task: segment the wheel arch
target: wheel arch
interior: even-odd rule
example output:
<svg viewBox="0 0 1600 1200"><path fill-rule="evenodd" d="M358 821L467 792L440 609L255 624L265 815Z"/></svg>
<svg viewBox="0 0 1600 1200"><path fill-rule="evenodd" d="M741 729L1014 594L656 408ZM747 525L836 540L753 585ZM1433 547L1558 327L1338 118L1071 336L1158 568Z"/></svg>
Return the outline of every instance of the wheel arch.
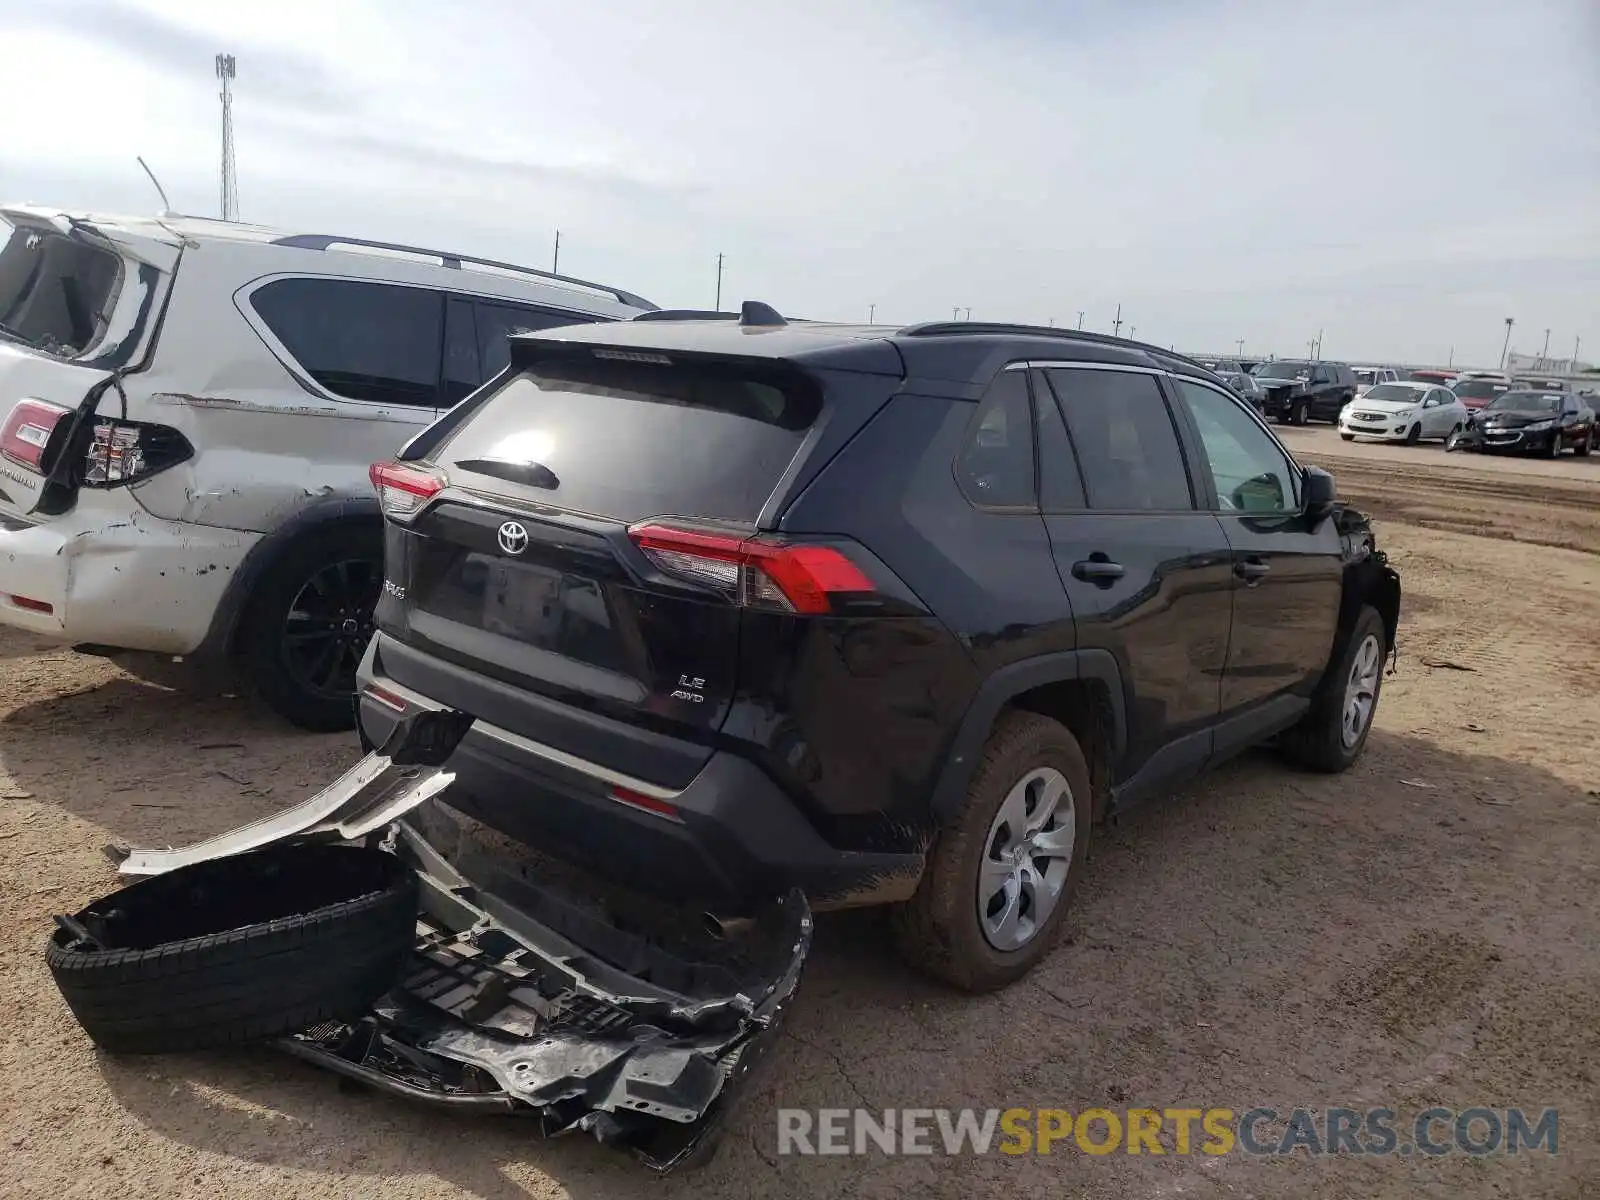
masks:
<svg viewBox="0 0 1600 1200"><path fill-rule="evenodd" d="M348 496L327 498L302 508L276 529L259 540L236 570L214 614L206 636L195 656L224 657L234 654L250 599L260 581L274 568L290 548L309 535L337 526L368 527L381 538L383 521L382 512L375 497Z"/></svg>
<svg viewBox="0 0 1600 1200"><path fill-rule="evenodd" d="M984 745L1002 712L1008 709L1026 710L1059 721L1078 737L1088 759L1096 798L1094 815L1098 818L1108 797L1112 764L1120 760L1126 747L1127 732L1125 688L1117 661L1108 650L1095 648L1054 653L1007 664L990 675L977 690L955 734L932 792L931 811L936 826L947 825L959 812Z"/></svg>

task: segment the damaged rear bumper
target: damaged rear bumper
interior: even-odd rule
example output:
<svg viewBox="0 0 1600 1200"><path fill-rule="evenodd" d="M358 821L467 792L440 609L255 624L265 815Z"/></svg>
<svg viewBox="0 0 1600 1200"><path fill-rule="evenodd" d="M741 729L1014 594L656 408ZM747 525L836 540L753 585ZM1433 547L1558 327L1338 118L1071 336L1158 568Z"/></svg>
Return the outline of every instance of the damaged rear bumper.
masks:
<svg viewBox="0 0 1600 1200"><path fill-rule="evenodd" d="M624 1147L661 1172L706 1155L739 1093L773 1046L810 949L813 919L799 890L775 898L731 931L709 929L699 913L661 913L658 920L615 920L593 902L523 869L485 859L470 866L454 864L405 816L453 782L443 765L470 723L451 713L424 713L395 731L382 747L302 805L187 848L126 852L118 869L128 875L149 875L290 840L372 838L415 868L422 887L416 944L400 981L364 1015L322 1023L276 1043L294 1056L381 1091L445 1108L528 1116L542 1136L585 1130L603 1143Z"/></svg>

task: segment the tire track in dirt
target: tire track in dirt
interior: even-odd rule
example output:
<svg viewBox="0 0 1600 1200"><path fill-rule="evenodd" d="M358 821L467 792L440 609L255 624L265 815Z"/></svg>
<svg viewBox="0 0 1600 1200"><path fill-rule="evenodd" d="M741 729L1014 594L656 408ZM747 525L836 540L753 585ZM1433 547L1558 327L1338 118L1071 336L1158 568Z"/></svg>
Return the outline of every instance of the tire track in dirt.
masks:
<svg viewBox="0 0 1600 1200"><path fill-rule="evenodd" d="M1300 456L1335 473L1341 496L1378 519L1469 534L1600 554L1600 486L1587 481L1558 482L1525 475L1488 475L1456 469L1433 469L1375 463L1313 452Z"/></svg>

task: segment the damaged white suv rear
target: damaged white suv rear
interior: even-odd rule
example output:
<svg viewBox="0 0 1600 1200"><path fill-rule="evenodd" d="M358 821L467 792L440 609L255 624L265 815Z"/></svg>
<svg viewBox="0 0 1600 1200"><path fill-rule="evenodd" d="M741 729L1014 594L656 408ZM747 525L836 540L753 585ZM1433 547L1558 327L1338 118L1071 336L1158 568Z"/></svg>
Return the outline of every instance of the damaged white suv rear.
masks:
<svg viewBox="0 0 1600 1200"><path fill-rule="evenodd" d="M382 521L366 470L506 366L508 333L631 316L656 307L632 293L504 263L398 245L184 217L118 217L7 205L0 217L0 622L99 653L239 662L268 704L297 725L322 731L352 727L354 672L365 647L382 578Z"/></svg>

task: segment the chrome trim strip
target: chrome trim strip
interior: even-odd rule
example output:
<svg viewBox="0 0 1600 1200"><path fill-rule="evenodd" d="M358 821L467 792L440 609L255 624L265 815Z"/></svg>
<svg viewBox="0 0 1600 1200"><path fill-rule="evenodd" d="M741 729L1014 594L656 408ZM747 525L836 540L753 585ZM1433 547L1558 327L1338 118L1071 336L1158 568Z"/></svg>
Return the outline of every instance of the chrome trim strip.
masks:
<svg viewBox="0 0 1600 1200"><path fill-rule="evenodd" d="M664 788L612 770L480 720L474 723L467 736L478 733L502 744L557 765L591 777L609 785L636 792L655 800L672 801L681 794L681 789Z"/></svg>
<svg viewBox="0 0 1600 1200"><path fill-rule="evenodd" d="M1162 376L1171 373L1163 369L1138 365L1092 361L1068 360L1028 360L1008 364L1003 370L1052 369L1066 369L1112 371Z"/></svg>
<svg viewBox="0 0 1600 1200"><path fill-rule="evenodd" d="M668 789L621 773L478 719L469 729L467 738L476 733L519 751L614 786L626 789L657 800L671 801L681 795L682 789ZM446 707L385 676L372 682L422 709L438 711Z"/></svg>

